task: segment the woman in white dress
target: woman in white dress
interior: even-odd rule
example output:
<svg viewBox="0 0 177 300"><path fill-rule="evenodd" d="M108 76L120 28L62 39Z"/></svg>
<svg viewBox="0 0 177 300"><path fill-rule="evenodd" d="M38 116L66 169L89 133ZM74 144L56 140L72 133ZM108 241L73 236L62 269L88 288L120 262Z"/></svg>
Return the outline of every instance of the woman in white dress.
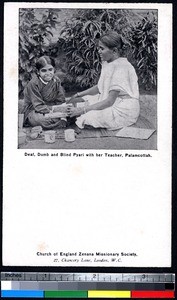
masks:
<svg viewBox="0 0 177 300"><path fill-rule="evenodd" d="M115 32L111 32L101 37L99 41L99 53L103 62L102 67L101 74L97 85L91 88L76 94L71 99L71 103L77 102L77 97L85 97L87 95L92 95L92 101L88 101L90 105L82 107L68 107L68 115L71 117L77 116L76 124L81 130L86 125L90 125L96 128L106 128L110 130L114 130L134 124L137 120L140 112L139 101L139 96L138 79L134 68L128 61L126 57L122 57L122 51L123 45L122 40L119 34Z"/></svg>

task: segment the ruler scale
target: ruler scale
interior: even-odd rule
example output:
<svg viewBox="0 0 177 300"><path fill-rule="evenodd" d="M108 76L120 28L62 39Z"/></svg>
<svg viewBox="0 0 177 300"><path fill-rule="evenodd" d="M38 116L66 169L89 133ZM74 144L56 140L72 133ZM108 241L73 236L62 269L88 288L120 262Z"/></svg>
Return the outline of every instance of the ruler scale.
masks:
<svg viewBox="0 0 177 300"><path fill-rule="evenodd" d="M164 299L175 298L175 274L142 274L138 273L134 274L128 273L58 273L26 272L1 272L1 298L21 298L19 297L27 298L138 298L162 298Z"/></svg>

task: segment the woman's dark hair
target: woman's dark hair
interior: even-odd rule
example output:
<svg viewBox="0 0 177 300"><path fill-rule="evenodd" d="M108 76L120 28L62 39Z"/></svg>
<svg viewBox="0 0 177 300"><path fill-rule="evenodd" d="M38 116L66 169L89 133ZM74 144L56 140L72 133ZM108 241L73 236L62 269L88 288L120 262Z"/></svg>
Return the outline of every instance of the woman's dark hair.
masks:
<svg viewBox="0 0 177 300"><path fill-rule="evenodd" d="M43 56L39 58L36 63L36 68L38 71L42 68L46 66L48 64L53 65L51 66L55 67L55 63L54 59L47 56Z"/></svg>
<svg viewBox="0 0 177 300"><path fill-rule="evenodd" d="M117 48L120 54L122 55L122 52L124 48L124 44L122 40L121 35L114 31L109 31L111 32L108 32L102 36L101 36L99 40L107 47L111 49L116 48Z"/></svg>

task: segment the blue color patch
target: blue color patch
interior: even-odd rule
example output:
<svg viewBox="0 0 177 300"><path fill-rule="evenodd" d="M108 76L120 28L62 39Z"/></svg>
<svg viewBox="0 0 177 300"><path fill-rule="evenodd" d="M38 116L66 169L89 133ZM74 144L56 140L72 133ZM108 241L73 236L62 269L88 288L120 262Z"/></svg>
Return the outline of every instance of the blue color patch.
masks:
<svg viewBox="0 0 177 300"><path fill-rule="evenodd" d="M2 289L1 294L2 299L3 297L10 298L18 298L16 297L21 298L19 297L28 298L44 298L44 291L35 290L37 291L29 290L3 290Z"/></svg>

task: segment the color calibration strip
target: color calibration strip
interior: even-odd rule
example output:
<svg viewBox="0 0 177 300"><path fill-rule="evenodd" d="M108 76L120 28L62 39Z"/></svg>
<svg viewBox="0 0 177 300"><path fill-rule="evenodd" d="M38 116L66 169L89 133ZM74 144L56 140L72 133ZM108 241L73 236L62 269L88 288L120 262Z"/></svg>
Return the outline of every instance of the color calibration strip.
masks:
<svg viewBox="0 0 177 300"><path fill-rule="evenodd" d="M100 273L93 274L89 273L74 273L70 274L66 273L19 273L5 272L1 274L1 297L4 298L135 298L151 298L166 299L175 298L175 274L120 274L114 273L110 274Z"/></svg>

